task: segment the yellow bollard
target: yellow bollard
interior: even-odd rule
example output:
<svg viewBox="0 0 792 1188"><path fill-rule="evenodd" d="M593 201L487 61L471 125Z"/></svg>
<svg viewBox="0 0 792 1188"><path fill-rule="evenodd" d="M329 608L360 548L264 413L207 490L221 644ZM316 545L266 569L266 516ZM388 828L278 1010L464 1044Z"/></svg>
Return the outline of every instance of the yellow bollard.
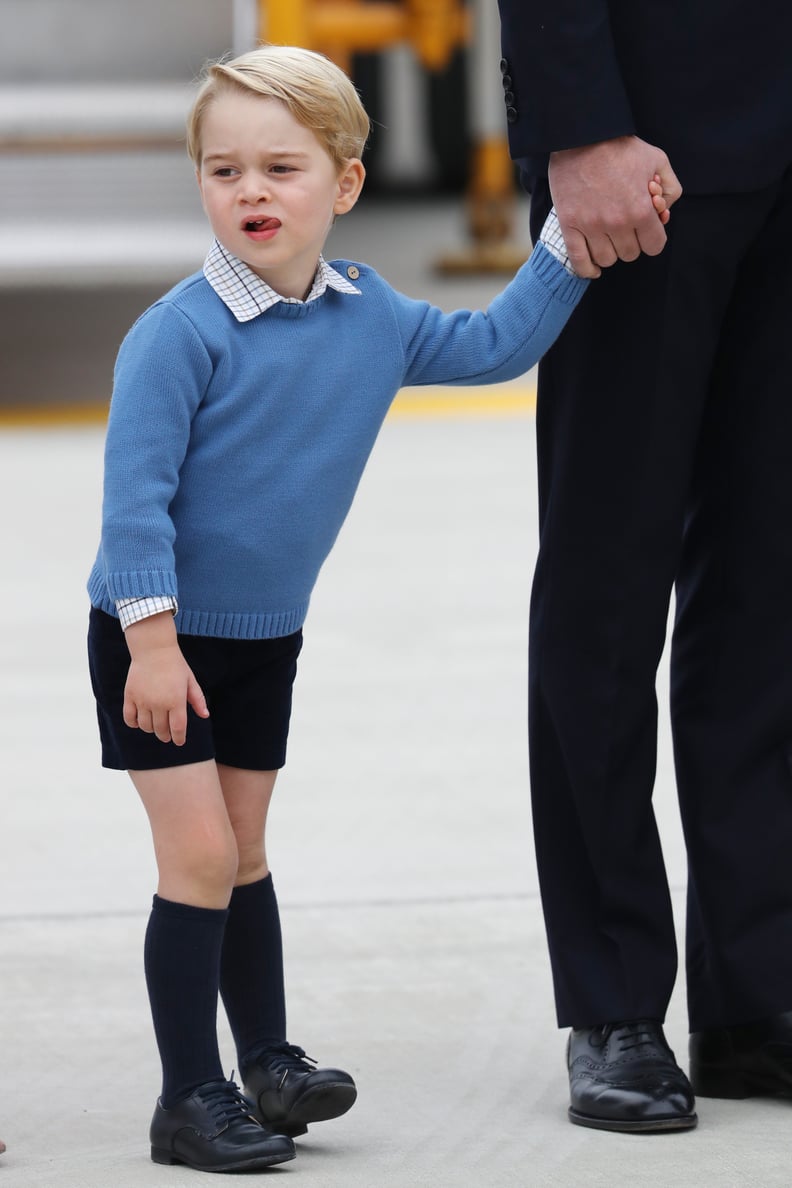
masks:
<svg viewBox="0 0 792 1188"><path fill-rule="evenodd" d="M469 242L465 248L443 255L436 261L435 268L440 274L457 275L476 273L496 273L513 274L525 260L528 252L513 241L515 202L514 168L505 139L493 137L479 141L472 149L471 178L466 197L466 217Z"/></svg>
<svg viewBox="0 0 792 1188"><path fill-rule="evenodd" d="M514 273L530 251L513 240L517 202L514 166L509 157L501 79L497 70L500 53L500 34L497 9L492 0L471 0L475 21L475 33L468 58L471 101L471 137L473 145L470 163L470 179L466 194L467 244L460 250L445 255L436 262L437 271L447 274L484 273Z"/></svg>

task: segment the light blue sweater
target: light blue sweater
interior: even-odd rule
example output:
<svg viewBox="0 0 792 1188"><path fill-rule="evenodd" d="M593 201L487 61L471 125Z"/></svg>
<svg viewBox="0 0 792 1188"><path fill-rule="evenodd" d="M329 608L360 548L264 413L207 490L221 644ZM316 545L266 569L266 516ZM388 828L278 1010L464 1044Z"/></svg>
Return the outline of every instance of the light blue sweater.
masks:
<svg viewBox="0 0 792 1188"><path fill-rule="evenodd" d="M278 304L252 320L240 324L200 273L184 280L143 314L129 332L119 352L107 434L101 544L88 586L92 604L113 615L119 598L170 595L178 598L177 628L180 633L247 639L287 635L303 625L314 584L348 511L372 447L395 394L403 385L469 385L514 379L527 371L554 342L586 287L540 245L486 312L459 311L449 314L398 293L370 268L359 264L358 296L330 290L309 304ZM347 261L333 261L333 267L345 275Z"/></svg>

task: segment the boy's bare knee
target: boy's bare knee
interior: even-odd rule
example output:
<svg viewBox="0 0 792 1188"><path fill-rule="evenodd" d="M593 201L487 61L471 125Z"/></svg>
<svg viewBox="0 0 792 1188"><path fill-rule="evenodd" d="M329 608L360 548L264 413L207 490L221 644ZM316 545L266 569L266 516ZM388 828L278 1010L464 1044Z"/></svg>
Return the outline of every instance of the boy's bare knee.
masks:
<svg viewBox="0 0 792 1188"><path fill-rule="evenodd" d="M192 865L186 873L194 884L201 887L206 893L221 896L225 894L230 894L237 877L237 866L236 855L221 855L217 854L207 858L204 862Z"/></svg>
<svg viewBox="0 0 792 1188"><path fill-rule="evenodd" d="M237 878L238 854L235 844L227 840L209 837L202 838L201 844L193 844L178 852L171 861L160 864L160 883L165 897L188 903L211 907L225 907Z"/></svg>
<svg viewBox="0 0 792 1188"><path fill-rule="evenodd" d="M262 845L247 847L240 847L235 881L235 885L245 885L266 877L269 872L266 857Z"/></svg>

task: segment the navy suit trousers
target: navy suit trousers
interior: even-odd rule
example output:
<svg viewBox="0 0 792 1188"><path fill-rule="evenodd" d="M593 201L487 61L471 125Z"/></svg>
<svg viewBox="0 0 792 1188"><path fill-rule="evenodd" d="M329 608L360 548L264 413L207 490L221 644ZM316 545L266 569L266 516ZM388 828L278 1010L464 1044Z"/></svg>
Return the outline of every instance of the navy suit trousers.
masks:
<svg viewBox="0 0 792 1188"><path fill-rule="evenodd" d="M792 1008L792 268L792 169L774 183L749 194L684 196L672 211L668 245L660 256L611 267L591 287L560 339L540 365L538 415L540 546L532 596L530 648L531 783L537 854L560 1026L580 1026L635 1017L664 1018L677 970L674 921L652 802L656 760L657 706L655 680L674 594L674 623L671 657L671 711L677 784L688 856L687 983L691 1029L737 1023ZM545 181L535 182L531 218L538 230L550 204Z"/></svg>

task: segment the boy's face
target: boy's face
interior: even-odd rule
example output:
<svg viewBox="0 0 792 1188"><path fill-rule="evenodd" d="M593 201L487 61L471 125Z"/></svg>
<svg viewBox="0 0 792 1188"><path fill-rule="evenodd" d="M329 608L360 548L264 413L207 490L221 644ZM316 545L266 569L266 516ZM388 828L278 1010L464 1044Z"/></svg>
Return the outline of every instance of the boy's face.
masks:
<svg viewBox="0 0 792 1188"><path fill-rule="evenodd" d="M216 238L230 252L241 259L282 296L304 299L310 290L319 256L335 215L350 210L363 187L364 170L360 160L347 161L340 174L312 131L298 123L280 100L230 91L217 97L205 112L201 134L202 161L197 173L203 204Z"/></svg>

